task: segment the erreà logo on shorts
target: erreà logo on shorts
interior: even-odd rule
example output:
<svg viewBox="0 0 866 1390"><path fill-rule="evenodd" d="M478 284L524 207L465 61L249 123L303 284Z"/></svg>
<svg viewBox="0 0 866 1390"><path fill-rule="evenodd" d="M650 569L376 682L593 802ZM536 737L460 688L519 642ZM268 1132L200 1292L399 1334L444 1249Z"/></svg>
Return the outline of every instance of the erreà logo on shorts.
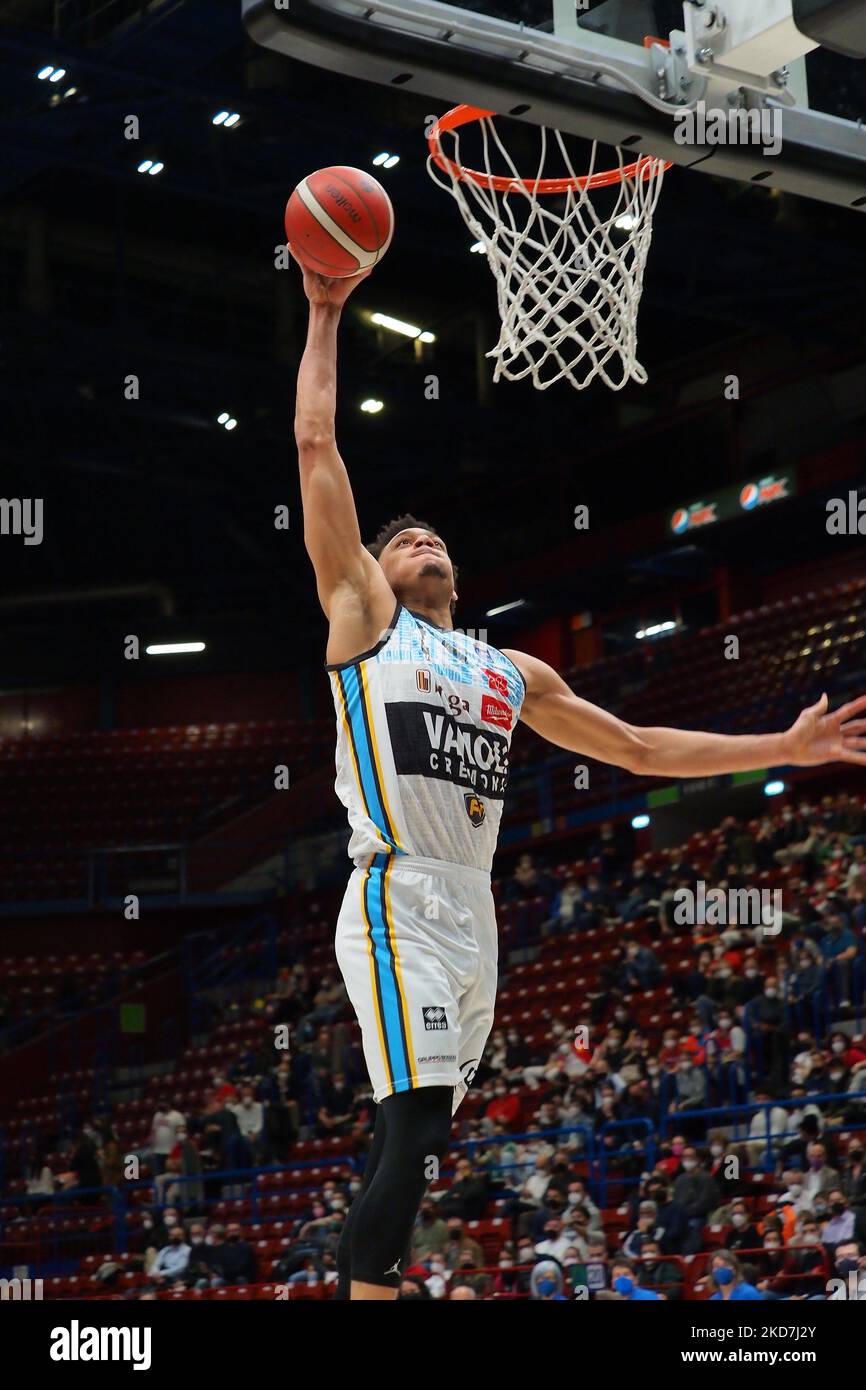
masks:
<svg viewBox="0 0 866 1390"><path fill-rule="evenodd" d="M448 1025L446 1011L442 1006L429 1006L422 1008L425 1030L430 1031L434 1031L447 1030Z"/></svg>
<svg viewBox="0 0 866 1390"><path fill-rule="evenodd" d="M50 1358L55 1361L132 1361L134 1371L150 1369L151 1364L151 1342L152 1330L148 1327L105 1327L81 1326L78 1320L73 1319L69 1327L55 1327L51 1333Z"/></svg>

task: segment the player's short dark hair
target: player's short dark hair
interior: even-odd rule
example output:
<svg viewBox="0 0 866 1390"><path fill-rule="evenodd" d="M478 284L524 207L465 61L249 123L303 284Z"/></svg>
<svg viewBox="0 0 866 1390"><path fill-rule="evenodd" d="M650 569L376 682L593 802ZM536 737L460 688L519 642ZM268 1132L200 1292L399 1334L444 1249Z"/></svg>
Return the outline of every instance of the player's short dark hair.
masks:
<svg viewBox="0 0 866 1390"><path fill-rule="evenodd" d="M435 536L440 536L438 530L428 522L417 518L411 514L404 514L385 524L379 531L375 539L366 546L367 550L377 559L390 541L400 532L410 528L421 529ZM458 572L457 566L452 562L455 587L457 582ZM452 617L455 610L456 604L452 600L451 607Z"/></svg>

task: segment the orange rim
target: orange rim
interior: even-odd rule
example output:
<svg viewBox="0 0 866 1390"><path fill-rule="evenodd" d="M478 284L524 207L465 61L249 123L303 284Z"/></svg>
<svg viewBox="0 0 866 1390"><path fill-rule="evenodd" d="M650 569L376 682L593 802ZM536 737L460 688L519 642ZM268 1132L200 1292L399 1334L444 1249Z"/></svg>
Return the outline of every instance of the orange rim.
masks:
<svg viewBox="0 0 866 1390"><path fill-rule="evenodd" d="M503 175L493 175L469 168L447 158L441 147L441 135L473 122L494 116L496 112L462 104L451 109L437 120L428 138L428 147L434 163L442 170L458 180L468 179L489 190L506 193L523 190L532 194L555 195L575 190L585 190L612 186L627 179L640 178L647 180L655 174L660 166L666 170L673 166L659 157L643 156L630 165L586 175L561 178L521 179Z"/></svg>

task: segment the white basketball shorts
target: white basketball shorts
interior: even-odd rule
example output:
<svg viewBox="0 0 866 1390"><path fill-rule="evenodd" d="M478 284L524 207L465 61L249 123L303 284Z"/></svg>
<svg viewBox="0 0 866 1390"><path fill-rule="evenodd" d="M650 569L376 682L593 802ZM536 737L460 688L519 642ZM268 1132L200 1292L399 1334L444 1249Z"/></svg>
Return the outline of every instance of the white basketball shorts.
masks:
<svg viewBox="0 0 866 1390"><path fill-rule="evenodd" d="M389 1095L425 1086L454 1087L453 1114L472 1082L493 1023L497 978L498 936L489 873L456 864L395 854L378 854L352 872L337 921L335 948L338 964L361 1028L364 1054L377 1103Z"/></svg>

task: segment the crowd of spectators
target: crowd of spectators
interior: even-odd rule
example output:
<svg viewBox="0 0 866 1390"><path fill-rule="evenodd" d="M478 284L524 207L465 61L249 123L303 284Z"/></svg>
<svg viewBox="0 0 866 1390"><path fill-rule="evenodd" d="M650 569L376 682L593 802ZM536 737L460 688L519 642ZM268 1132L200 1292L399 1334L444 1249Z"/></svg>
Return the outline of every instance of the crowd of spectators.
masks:
<svg viewBox="0 0 866 1390"><path fill-rule="evenodd" d="M861 803L842 793L768 814L751 828L728 816L716 837L713 861L701 869L708 889L748 889L763 870L784 878L783 910L772 932L761 921L687 925L678 916L678 894L702 876L685 855L637 856L613 825L602 826L581 873L555 874L524 854L497 891L505 912L541 905L535 952L551 941L580 957L584 933L612 922L622 927L575 1019L549 1009L544 1043L513 1026L496 1026L454 1129L463 1155L424 1201L401 1294L409 1298L521 1295L559 1300L585 1288L591 1295L636 1299L682 1297L684 1258L702 1258L714 1298L817 1296L834 1271L866 1266L866 1174L859 1130L866 1130L866 1046L856 1045L856 1020L864 1004L866 908L866 821ZM243 1194L245 1169L289 1162L298 1140L346 1137L356 1176L310 1192L308 1206L288 1223L294 1241L278 1272L285 1280L334 1282L336 1248L345 1211L359 1185L375 1109L343 984L333 972L314 979L301 962L282 970L273 988L251 1006L267 1023L261 1047L242 1053L213 1075L204 1100L190 1112L166 1091L135 1151L155 1180L154 1238L141 1253L156 1289L225 1279L223 1248L235 1237L202 1217L213 1199ZM69 1159L74 1182L93 1187L117 1179L120 1150L108 1119L87 1126ZM468 1225L494 1213L506 1222L492 1266ZM659 992L657 1023L637 1019L637 995ZM751 1176L758 1170L775 1205L759 1211ZM292 1046L274 1051L274 1027L286 1024ZM748 1106L735 1123L704 1111ZM616 1192L619 1217L606 1223L600 1208ZM847 1149L835 1140L842 1128L854 1132Z"/></svg>

